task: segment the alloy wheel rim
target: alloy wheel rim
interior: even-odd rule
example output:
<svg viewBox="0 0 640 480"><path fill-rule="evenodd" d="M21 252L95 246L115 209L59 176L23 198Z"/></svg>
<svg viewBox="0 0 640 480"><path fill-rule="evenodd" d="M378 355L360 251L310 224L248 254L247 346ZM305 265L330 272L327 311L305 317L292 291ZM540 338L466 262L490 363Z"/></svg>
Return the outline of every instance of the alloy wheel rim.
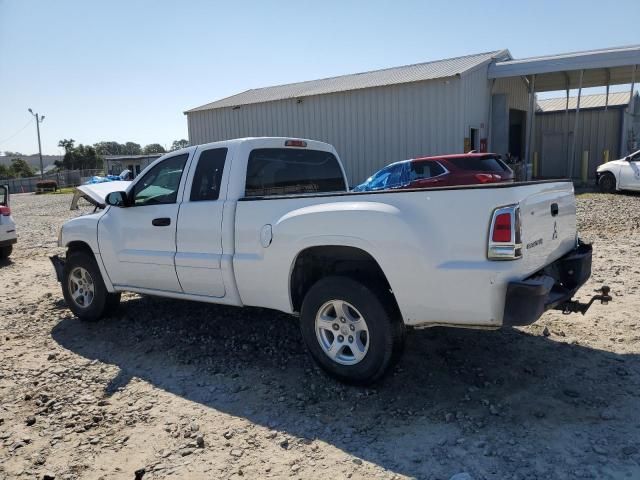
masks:
<svg viewBox="0 0 640 480"><path fill-rule="evenodd" d="M93 279L88 271L82 267L76 267L71 270L68 279L68 291L73 301L78 307L87 308L92 304L95 292L95 285Z"/></svg>
<svg viewBox="0 0 640 480"><path fill-rule="evenodd" d="M315 321L315 329L318 342L324 353L333 361L342 365L354 365L360 363L365 357L368 351L370 340L368 326L364 317L354 306L343 300L334 299L324 303L318 310Z"/></svg>

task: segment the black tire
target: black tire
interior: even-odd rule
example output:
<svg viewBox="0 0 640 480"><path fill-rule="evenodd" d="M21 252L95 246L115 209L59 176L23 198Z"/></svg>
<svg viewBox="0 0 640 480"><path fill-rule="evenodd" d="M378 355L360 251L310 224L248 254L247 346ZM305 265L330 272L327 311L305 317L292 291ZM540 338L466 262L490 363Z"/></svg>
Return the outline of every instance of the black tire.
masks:
<svg viewBox="0 0 640 480"><path fill-rule="evenodd" d="M615 177L612 173L606 172L600 176L598 183L599 188L601 193L615 193L616 189L616 181Z"/></svg>
<svg viewBox="0 0 640 480"><path fill-rule="evenodd" d="M86 321L97 321L110 311L113 311L118 305L120 298L120 293L109 293L106 288L99 269L93 254L84 250L78 250L76 251L71 251L67 256L64 268L62 284L63 295L67 305L74 314L80 319ZM73 298L71 289L73 288L69 280L70 275L78 267L84 269L90 276L92 281L93 293L91 300L84 306L80 305Z"/></svg>
<svg viewBox="0 0 640 480"><path fill-rule="evenodd" d="M304 298L301 310L301 328L302 336L313 359L325 372L342 382L362 385L371 383L379 379L400 356L404 347L405 327L391 296L380 289L371 287L347 277L333 276L322 279L312 286ZM346 365L332 359L324 351L316 331L316 315L332 300L347 302L352 305L364 320L369 332L366 336L368 343L368 349L361 360L354 364ZM349 345L342 343L348 348L341 350L348 355L352 352Z"/></svg>
<svg viewBox="0 0 640 480"><path fill-rule="evenodd" d="M7 259L11 254L13 250L13 246L9 245L4 247L0 247L0 259Z"/></svg>

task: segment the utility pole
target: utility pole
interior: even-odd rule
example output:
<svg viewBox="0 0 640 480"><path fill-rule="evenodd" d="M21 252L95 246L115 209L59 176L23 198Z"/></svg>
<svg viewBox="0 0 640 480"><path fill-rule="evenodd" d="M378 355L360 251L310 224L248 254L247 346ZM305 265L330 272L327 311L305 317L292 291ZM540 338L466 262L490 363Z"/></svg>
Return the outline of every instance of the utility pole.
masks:
<svg viewBox="0 0 640 480"><path fill-rule="evenodd" d="M43 121L45 117L44 115L40 117L38 113L34 113L30 107L28 110L36 119L37 130L37 134L39 151L40 169L40 175L42 180L44 177L44 171L42 153L41 146L40 131L39 126Z"/></svg>

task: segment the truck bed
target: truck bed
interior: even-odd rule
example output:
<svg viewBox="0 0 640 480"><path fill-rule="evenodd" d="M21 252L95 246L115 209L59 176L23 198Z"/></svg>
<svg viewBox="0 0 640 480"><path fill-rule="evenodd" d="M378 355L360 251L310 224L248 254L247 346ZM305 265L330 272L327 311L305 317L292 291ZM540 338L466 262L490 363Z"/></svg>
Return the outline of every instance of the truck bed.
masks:
<svg viewBox="0 0 640 480"><path fill-rule="evenodd" d="M300 252L316 245L352 246L370 253L385 273L398 302L405 323L415 325L439 324L488 327L501 326L507 284L511 281L524 279L565 254L575 246L575 202L570 181L536 181L527 182L371 192L352 192L243 198L238 201L235 213L235 239L234 268L243 304L266 306L285 311L293 311L288 289L291 266ZM487 259L488 229L494 209L513 204L521 205L523 258L511 261L491 261ZM267 248L262 246L259 233L265 225L270 225L273 239ZM558 216L552 217L550 207L553 202L558 205Z"/></svg>

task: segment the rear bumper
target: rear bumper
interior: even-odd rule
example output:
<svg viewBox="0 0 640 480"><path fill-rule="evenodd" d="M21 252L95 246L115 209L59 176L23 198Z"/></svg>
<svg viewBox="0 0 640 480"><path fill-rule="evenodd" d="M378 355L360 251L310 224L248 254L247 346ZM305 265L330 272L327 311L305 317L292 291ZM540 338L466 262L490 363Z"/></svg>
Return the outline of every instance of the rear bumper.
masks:
<svg viewBox="0 0 640 480"><path fill-rule="evenodd" d="M521 281L516 281L508 283L503 320L503 326L515 326L528 325L536 321L546 310L554 308L570 300L591 275L592 249L591 245L579 242L578 246L573 250L535 274Z"/></svg>

